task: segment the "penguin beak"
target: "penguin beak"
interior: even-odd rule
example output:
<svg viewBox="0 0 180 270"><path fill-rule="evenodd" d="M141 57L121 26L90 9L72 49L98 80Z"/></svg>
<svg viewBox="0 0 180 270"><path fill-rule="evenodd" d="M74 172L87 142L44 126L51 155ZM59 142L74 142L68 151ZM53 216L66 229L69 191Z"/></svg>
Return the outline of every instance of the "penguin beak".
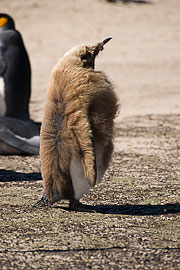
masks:
<svg viewBox="0 0 180 270"><path fill-rule="evenodd" d="M102 42L103 46L113 38L107 38Z"/></svg>
<svg viewBox="0 0 180 270"><path fill-rule="evenodd" d="M94 53L93 54L95 58L98 54L98 53L104 49L104 45L112 39L113 38L107 38L102 42L97 44L94 49Z"/></svg>

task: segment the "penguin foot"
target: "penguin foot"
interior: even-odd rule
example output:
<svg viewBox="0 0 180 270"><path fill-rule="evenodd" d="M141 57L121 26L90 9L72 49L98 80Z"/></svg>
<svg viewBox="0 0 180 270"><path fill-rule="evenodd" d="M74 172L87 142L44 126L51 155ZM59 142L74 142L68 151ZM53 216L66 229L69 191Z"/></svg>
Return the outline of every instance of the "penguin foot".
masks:
<svg viewBox="0 0 180 270"><path fill-rule="evenodd" d="M95 213L96 211L94 206L87 205L83 204L76 200L72 200L71 202L70 200L69 209L72 211L87 212L91 212Z"/></svg>
<svg viewBox="0 0 180 270"><path fill-rule="evenodd" d="M36 208L39 207L47 207L51 205L52 204L48 199L46 194L43 194L40 200L38 200L35 204L31 205Z"/></svg>

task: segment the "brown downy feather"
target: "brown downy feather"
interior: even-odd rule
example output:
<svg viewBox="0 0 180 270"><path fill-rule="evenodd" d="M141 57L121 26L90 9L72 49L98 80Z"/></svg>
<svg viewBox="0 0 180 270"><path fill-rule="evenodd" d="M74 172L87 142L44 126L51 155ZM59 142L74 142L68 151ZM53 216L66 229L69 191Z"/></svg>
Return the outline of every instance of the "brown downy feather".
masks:
<svg viewBox="0 0 180 270"><path fill-rule="evenodd" d="M40 156L41 156L41 168L43 180L44 192L51 203L63 199L73 200L74 194L70 173L70 164L73 154L80 156L84 171L85 176L91 187L95 186L97 179L96 157L99 148L103 153L102 170L101 177L109 165L113 148L112 142L113 130L113 121L117 113L118 107L118 100L112 85L103 73L94 71L94 61L98 51L103 49L102 42L95 46L89 47L84 46L75 48L66 54L57 64L53 70L50 79L47 95L47 99L42 126L41 131Z"/></svg>

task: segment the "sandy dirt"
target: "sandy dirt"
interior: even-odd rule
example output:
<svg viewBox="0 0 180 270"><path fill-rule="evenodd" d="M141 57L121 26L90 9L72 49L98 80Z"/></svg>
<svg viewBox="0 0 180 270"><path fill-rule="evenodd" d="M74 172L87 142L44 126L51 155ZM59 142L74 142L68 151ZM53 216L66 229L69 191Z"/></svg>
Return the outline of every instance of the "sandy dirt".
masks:
<svg viewBox="0 0 180 270"><path fill-rule="evenodd" d="M96 61L96 68L105 72L112 81L120 98L121 112L116 119L115 142L115 152L111 166L101 184L83 198L83 202L97 207L95 213L75 213L67 211L67 202L53 206L50 210L32 209L31 204L36 201L41 193L42 187L39 156L26 157L10 156L0 156L0 183L2 190L0 198L2 223L0 253L1 269L146 269L180 269L180 224L179 220L180 206L179 174L180 162L180 24L180 0L153 0L151 4L118 3L110 3L103 0L68 0L64 1L34 0L0 0L0 11L11 15L16 23L16 27L21 33L30 58L32 70L32 91L30 107L31 117L37 121L42 121L47 86L51 70L61 56L72 47L79 44L93 44L111 36L112 38Z"/></svg>
<svg viewBox="0 0 180 270"><path fill-rule="evenodd" d="M1 10L12 15L16 22L17 29L22 33L26 47L30 57L33 73L32 78L32 90L31 115L36 120L42 120L42 114L44 106L46 91L50 73L59 58L69 49L79 44L93 44L100 41L109 36L113 38L99 57L96 62L97 69L103 70L112 80L120 97L122 106L121 113L118 119L119 120L128 115L179 113L180 107L180 76L179 72L180 54L180 0L155 0L150 4L135 4L109 3L104 0L69 0L63 1L55 0L51 1L47 0L38 1L32 0L1 0Z"/></svg>

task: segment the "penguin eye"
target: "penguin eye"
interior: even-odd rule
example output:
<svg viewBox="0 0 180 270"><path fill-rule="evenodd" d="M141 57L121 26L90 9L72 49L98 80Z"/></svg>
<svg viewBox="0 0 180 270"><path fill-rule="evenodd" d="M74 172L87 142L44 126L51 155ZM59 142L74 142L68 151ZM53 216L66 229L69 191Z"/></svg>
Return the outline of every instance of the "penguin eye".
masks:
<svg viewBox="0 0 180 270"><path fill-rule="evenodd" d="M91 54L92 53L88 52L87 53L81 56L81 60L86 60L90 58L91 58Z"/></svg>

